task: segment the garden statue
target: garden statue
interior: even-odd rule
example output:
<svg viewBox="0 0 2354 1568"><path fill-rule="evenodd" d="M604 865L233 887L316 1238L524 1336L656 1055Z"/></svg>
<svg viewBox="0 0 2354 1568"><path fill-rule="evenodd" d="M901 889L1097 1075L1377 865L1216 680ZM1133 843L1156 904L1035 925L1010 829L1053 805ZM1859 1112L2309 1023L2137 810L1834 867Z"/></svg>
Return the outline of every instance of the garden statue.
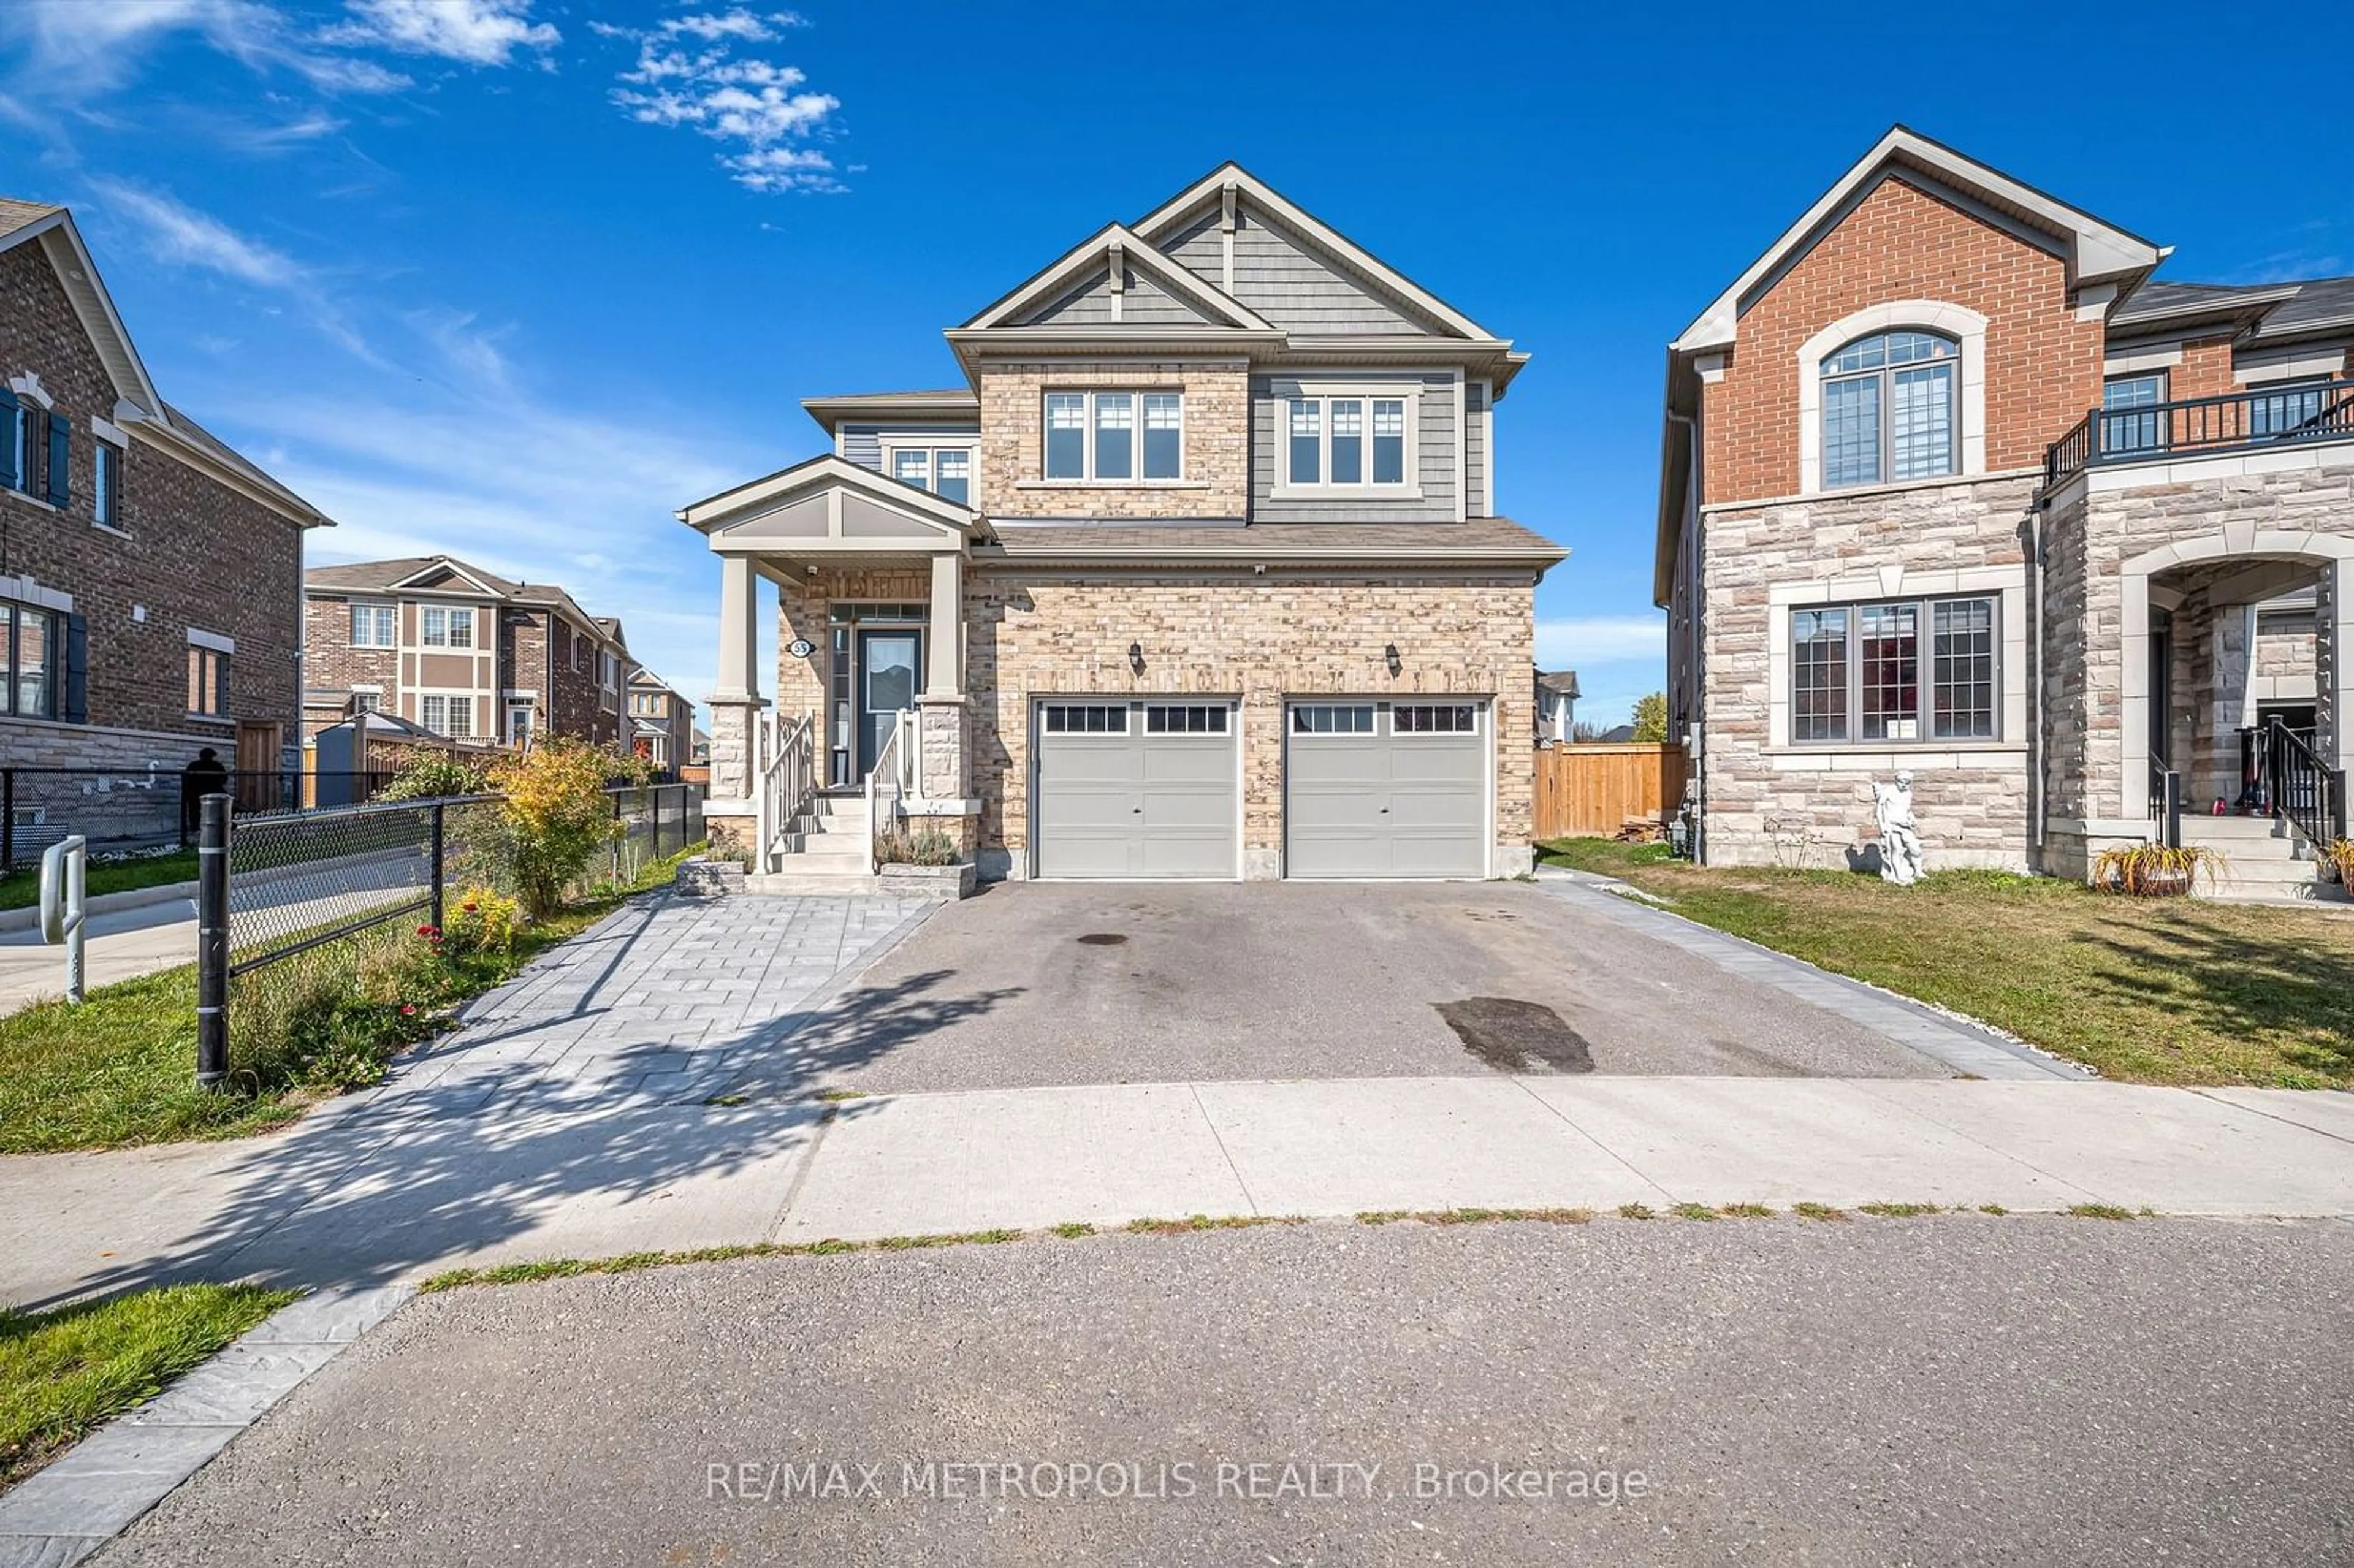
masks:
<svg viewBox="0 0 2354 1568"><path fill-rule="evenodd" d="M1881 874L1883 880L1899 886L1911 886L1925 871L1925 859L1913 805L1911 770L1899 769L1893 784L1873 783L1874 814L1880 839Z"/></svg>

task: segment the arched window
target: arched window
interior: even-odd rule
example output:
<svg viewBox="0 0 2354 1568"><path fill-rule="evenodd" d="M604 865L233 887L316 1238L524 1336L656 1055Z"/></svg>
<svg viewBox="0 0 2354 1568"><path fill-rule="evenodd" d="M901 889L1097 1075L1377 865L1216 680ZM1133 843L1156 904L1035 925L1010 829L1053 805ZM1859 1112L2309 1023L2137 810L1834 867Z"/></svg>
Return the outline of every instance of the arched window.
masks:
<svg viewBox="0 0 2354 1568"><path fill-rule="evenodd" d="M1957 384L1960 350L1955 339L1922 331L1898 330L1858 338L1821 360L1821 460L1824 489L1931 478L1958 471Z"/></svg>

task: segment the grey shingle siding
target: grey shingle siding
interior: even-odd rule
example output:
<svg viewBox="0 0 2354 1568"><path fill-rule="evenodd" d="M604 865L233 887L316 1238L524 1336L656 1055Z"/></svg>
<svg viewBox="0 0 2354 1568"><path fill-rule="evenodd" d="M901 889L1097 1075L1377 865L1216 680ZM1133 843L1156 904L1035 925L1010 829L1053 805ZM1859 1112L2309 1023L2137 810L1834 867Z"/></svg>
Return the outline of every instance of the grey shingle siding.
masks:
<svg viewBox="0 0 2354 1568"><path fill-rule="evenodd" d="M1342 274L1295 237L1272 225L1245 205L1237 214L1233 297L1278 328L1300 335L1332 334L1421 334L1427 330ZM1162 250L1214 286L1223 288L1223 239L1215 212L1174 238Z"/></svg>
<svg viewBox="0 0 2354 1568"><path fill-rule="evenodd" d="M1407 378L1397 372L1371 372L1304 377L1294 375L1257 376L1252 378L1252 521L1273 523L1453 521L1457 518L1455 386L1452 373L1434 372L1420 376L1423 386L1417 407L1417 460L1422 494L1416 501L1341 498L1301 501L1273 499L1281 477L1278 445L1284 429L1283 400L1322 380L1361 385L1370 381Z"/></svg>
<svg viewBox="0 0 2354 1568"><path fill-rule="evenodd" d="M1486 384L1471 380L1465 387L1464 482L1467 492L1469 514L1477 515L1491 514L1495 507L1488 487L1485 419L1480 418L1486 407Z"/></svg>
<svg viewBox="0 0 2354 1568"><path fill-rule="evenodd" d="M1131 267L1124 270L1126 291L1119 321L1123 324L1189 324L1205 322L1202 315ZM1023 324L1107 325L1114 321L1108 270L1028 317Z"/></svg>
<svg viewBox="0 0 2354 1568"><path fill-rule="evenodd" d="M946 439L970 440L978 436L977 424L914 425L904 423L886 425L845 423L840 429L839 453L844 460L879 472L883 471L883 443L886 439L897 445Z"/></svg>

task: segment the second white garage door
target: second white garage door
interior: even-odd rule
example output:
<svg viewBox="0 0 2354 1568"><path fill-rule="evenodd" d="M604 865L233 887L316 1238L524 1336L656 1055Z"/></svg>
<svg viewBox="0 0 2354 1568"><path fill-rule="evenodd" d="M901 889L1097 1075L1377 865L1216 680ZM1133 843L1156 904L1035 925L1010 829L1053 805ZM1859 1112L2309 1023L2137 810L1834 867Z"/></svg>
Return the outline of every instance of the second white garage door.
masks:
<svg viewBox="0 0 2354 1568"><path fill-rule="evenodd" d="M1237 717L1231 701L1140 702L1073 699L1042 702L1037 709L1033 824L1039 877L1234 879L1239 876L1239 755Z"/></svg>
<svg viewBox="0 0 2354 1568"><path fill-rule="evenodd" d="M1489 775L1486 703L1458 701L1407 703L1328 701L1288 704L1286 715L1285 760L1286 875L1296 878L1479 878L1487 874Z"/></svg>

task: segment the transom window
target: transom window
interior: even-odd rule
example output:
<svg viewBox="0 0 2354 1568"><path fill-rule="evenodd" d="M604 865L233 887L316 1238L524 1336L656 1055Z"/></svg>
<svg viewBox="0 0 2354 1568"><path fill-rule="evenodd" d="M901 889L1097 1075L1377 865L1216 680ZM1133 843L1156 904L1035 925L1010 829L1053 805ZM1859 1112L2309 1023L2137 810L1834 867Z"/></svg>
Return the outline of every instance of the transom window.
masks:
<svg viewBox="0 0 2354 1568"><path fill-rule="evenodd" d="M2165 442L2160 416L2156 407L2167 401L2168 376L2162 370L2149 373L2110 376L2104 381L2100 440L2103 451L2113 452L2155 450Z"/></svg>
<svg viewBox="0 0 2354 1568"><path fill-rule="evenodd" d="M387 605L355 604L350 607L351 646L357 648L394 648L397 639L395 606Z"/></svg>
<svg viewBox="0 0 2354 1568"><path fill-rule="evenodd" d="M471 648L473 643L474 613L471 608L427 607L420 611L421 644L428 647Z"/></svg>
<svg viewBox="0 0 2354 1568"><path fill-rule="evenodd" d="M1813 607L1791 611L1791 740L1797 744L1882 743L1999 738L1997 599L1980 598Z"/></svg>
<svg viewBox="0 0 2354 1568"><path fill-rule="evenodd" d="M1821 458L1824 488L1915 480L1958 471L1957 393L1959 346L1949 337L1916 331L1895 331L1858 339L1822 360Z"/></svg>
<svg viewBox="0 0 2354 1568"><path fill-rule="evenodd" d="M1044 706L1042 722L1044 732L1052 734L1098 734L1116 735L1127 733L1129 710L1126 705L1077 705L1054 704Z"/></svg>
<svg viewBox="0 0 2354 1568"><path fill-rule="evenodd" d="M1291 726L1293 734L1372 734L1374 730L1375 710L1373 705L1340 705L1314 704L1294 705L1291 710Z"/></svg>
<svg viewBox="0 0 2354 1568"><path fill-rule="evenodd" d="M891 453L891 477L935 493L958 504L970 504L973 452L967 446L928 448L894 448Z"/></svg>
<svg viewBox="0 0 2354 1568"><path fill-rule="evenodd" d="M1043 478L1053 480L1108 482L1178 480L1182 477L1183 413L1181 392L1059 392L1045 394Z"/></svg>
<svg viewBox="0 0 2354 1568"><path fill-rule="evenodd" d="M1286 404L1286 487L1306 489L1406 488L1411 401L1407 397L1329 396L1290 397Z"/></svg>
<svg viewBox="0 0 2354 1568"><path fill-rule="evenodd" d="M1145 709L1145 729L1147 734L1224 734L1227 732L1229 709L1225 705L1148 705Z"/></svg>
<svg viewBox="0 0 2354 1568"><path fill-rule="evenodd" d="M426 728L449 738L469 738L472 733L475 700L470 695L429 694L420 699L420 720Z"/></svg>
<svg viewBox="0 0 2354 1568"><path fill-rule="evenodd" d="M1476 734L1478 729L1477 705L1469 704L1442 704L1438 705L1397 705L1392 708L1392 734Z"/></svg>

